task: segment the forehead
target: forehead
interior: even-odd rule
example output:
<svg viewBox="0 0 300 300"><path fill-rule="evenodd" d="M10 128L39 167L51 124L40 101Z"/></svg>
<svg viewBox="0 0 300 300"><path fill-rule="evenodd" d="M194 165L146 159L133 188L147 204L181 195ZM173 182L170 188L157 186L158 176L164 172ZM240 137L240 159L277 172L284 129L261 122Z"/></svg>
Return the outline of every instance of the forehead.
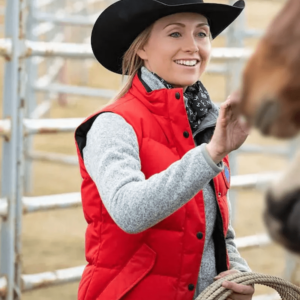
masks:
<svg viewBox="0 0 300 300"><path fill-rule="evenodd" d="M199 23L208 23L207 18L201 14L197 13L185 12L181 13L178 13L167 16L160 19L155 22L154 25L156 27L166 26L169 23L176 23L189 24L193 24L197 25Z"/></svg>

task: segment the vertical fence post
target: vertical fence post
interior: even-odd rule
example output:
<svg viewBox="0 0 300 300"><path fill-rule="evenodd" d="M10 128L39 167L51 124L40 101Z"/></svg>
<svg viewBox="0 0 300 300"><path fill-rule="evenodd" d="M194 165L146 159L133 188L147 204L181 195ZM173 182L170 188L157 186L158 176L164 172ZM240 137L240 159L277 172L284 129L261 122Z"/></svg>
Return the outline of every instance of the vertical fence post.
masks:
<svg viewBox="0 0 300 300"><path fill-rule="evenodd" d="M227 47L235 47L244 48L244 36L246 30L245 12L243 12L234 23L228 28L228 32L226 38ZM227 70L229 70L228 75L226 88L226 92L227 96L239 87L240 80L243 64L241 60L234 61L228 62ZM230 155L230 166L232 175L237 175L238 171L238 163L237 159L238 157L238 151L233 151ZM237 192L231 189L229 197L231 203L232 211L232 222L234 223L236 215L236 205ZM232 5L237 1L234 0L229 0L229 4Z"/></svg>
<svg viewBox="0 0 300 300"><path fill-rule="evenodd" d="M8 198L8 212L7 217L3 220L1 230L0 273L7 277L8 284L7 291L6 300L17 300L21 299L21 234L22 206L23 180L23 125L22 121L25 102L24 96L25 92L25 88L24 64L21 55L23 43L25 38L24 23L26 3L25 0L8 0L6 4L5 33L6 37L11 39L13 48L11 60L5 64L5 76L3 102L3 117L11 120L11 132L10 139L3 142L2 186L1 197Z"/></svg>
<svg viewBox="0 0 300 300"><path fill-rule="evenodd" d="M27 83L26 90L26 98L27 102L25 114L27 118L31 118L31 115L35 109L37 105L36 96L34 89L34 85L37 79L37 65L35 62L36 58L31 57L27 59L26 64ZM36 0L28 0L28 15L26 23L26 34L27 38L33 41L36 41L36 36L33 32L36 24L35 19L32 17L36 14L37 6ZM32 191L32 161L29 159L25 159L24 166L25 173L24 180L24 192L28 194ZM24 140L24 146L27 152L32 151L33 137L29 136Z"/></svg>

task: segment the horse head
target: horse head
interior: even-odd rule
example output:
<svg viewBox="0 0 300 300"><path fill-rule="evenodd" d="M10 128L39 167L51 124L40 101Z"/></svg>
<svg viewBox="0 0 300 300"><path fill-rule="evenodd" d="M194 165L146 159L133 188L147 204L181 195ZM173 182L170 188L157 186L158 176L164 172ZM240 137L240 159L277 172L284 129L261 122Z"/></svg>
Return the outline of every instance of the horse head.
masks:
<svg viewBox="0 0 300 300"><path fill-rule="evenodd" d="M292 137L298 133L300 129L300 17L300 0L289 0L283 9L273 21L267 30L266 33L259 43L255 52L249 60L244 70L241 95L241 111L251 125L255 126L264 134L284 138Z"/></svg>

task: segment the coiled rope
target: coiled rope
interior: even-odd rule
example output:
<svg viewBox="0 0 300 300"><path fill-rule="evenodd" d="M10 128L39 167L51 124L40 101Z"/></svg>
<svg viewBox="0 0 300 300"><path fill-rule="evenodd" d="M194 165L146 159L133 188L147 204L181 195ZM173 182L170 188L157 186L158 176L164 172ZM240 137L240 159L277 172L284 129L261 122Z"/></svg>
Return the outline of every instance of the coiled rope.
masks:
<svg viewBox="0 0 300 300"><path fill-rule="evenodd" d="M222 278L212 284L203 291L195 300L226 300L227 296L228 298L233 291L227 289L222 286L222 281L229 281L241 284L247 285L258 284L267 286L272 288L277 291L280 296L283 300L300 300L300 288L297 286L283 279L273 276L266 275L257 273L247 272L242 273L236 273Z"/></svg>

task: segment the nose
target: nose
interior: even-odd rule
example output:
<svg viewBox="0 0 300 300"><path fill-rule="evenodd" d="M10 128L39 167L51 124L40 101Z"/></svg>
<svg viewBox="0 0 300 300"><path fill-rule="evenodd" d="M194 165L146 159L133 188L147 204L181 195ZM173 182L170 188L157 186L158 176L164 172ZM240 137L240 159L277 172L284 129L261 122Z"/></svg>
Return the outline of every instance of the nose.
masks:
<svg viewBox="0 0 300 300"><path fill-rule="evenodd" d="M199 48L196 41L194 36L189 36L191 37L187 37L184 42L183 49L186 52L190 53L194 53L199 51Z"/></svg>

